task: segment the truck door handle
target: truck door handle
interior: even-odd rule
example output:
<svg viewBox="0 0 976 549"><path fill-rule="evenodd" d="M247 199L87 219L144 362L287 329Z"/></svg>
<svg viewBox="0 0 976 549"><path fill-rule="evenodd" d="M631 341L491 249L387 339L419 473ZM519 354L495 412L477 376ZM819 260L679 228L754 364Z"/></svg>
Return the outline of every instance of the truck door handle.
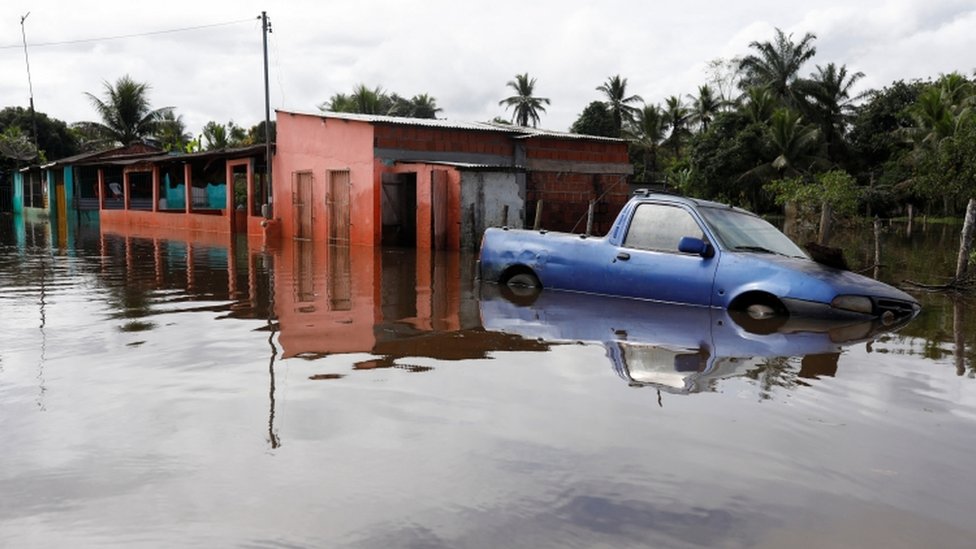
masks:
<svg viewBox="0 0 976 549"><path fill-rule="evenodd" d="M631 256L630 255L629 253L625 252L619 252L616 257L620 260L625 261L629 260Z"/></svg>

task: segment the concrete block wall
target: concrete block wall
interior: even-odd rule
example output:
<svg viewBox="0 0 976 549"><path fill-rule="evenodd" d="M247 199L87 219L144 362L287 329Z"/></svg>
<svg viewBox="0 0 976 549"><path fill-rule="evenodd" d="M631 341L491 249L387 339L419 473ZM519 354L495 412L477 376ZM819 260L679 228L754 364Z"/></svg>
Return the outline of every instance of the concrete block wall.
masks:
<svg viewBox="0 0 976 549"><path fill-rule="evenodd" d="M374 147L381 149L397 149L430 152L449 152L483 154L511 157L514 151L514 145L508 135L500 132L482 132L466 130L458 130L377 124L374 131Z"/></svg>
<svg viewBox="0 0 976 549"><path fill-rule="evenodd" d="M599 200L595 207L593 235L603 235L608 232L617 215L629 198L628 176L621 174L591 174L544 172L533 172L527 175L526 190L526 208L527 226L532 227L535 221L536 205L539 200L543 201L541 228L549 230L581 233L585 232L589 200Z"/></svg>

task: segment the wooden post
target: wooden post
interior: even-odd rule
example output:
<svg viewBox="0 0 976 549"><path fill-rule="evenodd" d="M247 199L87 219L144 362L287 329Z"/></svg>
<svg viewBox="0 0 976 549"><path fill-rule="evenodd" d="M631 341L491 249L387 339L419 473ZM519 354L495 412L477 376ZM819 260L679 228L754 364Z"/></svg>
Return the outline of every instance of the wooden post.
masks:
<svg viewBox="0 0 976 549"><path fill-rule="evenodd" d="M587 220L586 229L586 235L591 235L593 230L593 225L595 209L595 201L591 200L588 206Z"/></svg>
<svg viewBox="0 0 976 549"><path fill-rule="evenodd" d="M508 226L509 206L507 204L503 206L502 225L503 227Z"/></svg>
<svg viewBox="0 0 976 549"><path fill-rule="evenodd" d="M874 247L874 259L873 278L878 279L880 274L881 256L881 223L880 219L876 217L873 222L874 238L875 238Z"/></svg>
<svg viewBox="0 0 976 549"><path fill-rule="evenodd" d="M536 204L536 210L533 228L533 230L539 230L541 226L541 218L543 210L543 200L539 199Z"/></svg>
<svg viewBox="0 0 976 549"><path fill-rule="evenodd" d="M819 228L818 243L825 246L827 245L831 235L832 215L832 207L825 200L822 205L820 224Z"/></svg>
<svg viewBox="0 0 976 549"><path fill-rule="evenodd" d="M973 241L974 223L976 223L976 199L970 198L967 205L966 214L960 241L960 245L955 277L956 283L961 282L966 275L968 270L969 257L972 249Z"/></svg>
<svg viewBox="0 0 976 549"><path fill-rule="evenodd" d="M964 323L964 306L958 297L953 300L953 324L954 346L954 354L956 370L957 375L962 376L965 372L965 353L966 349L965 334L963 329Z"/></svg>
<svg viewBox="0 0 976 549"><path fill-rule="evenodd" d="M908 220L906 232L906 236L911 237L913 230L914 211L913 204L909 203L907 207Z"/></svg>

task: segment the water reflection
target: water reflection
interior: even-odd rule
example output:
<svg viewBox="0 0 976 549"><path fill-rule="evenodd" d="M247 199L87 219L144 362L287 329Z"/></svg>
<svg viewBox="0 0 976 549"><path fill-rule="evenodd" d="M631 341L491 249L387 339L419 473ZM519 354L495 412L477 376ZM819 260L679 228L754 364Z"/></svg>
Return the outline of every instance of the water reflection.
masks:
<svg viewBox="0 0 976 549"><path fill-rule="evenodd" d="M390 546L412 541L423 546L789 546L806 539L811 546L964 545L972 536L968 461L974 439L972 302L925 294L923 315L895 333L876 331L877 326L788 324L759 330L725 313L545 292L532 301L473 284L473 257L408 250L372 250L293 242L262 250L234 240L78 232L73 249L53 248L43 228L5 234L0 225L0 424L9 450L0 457L0 546ZM46 411L37 410L40 386ZM660 409L654 393L669 399Z"/></svg>
<svg viewBox="0 0 976 549"><path fill-rule="evenodd" d="M886 327L875 321L846 322L796 318L784 319L773 325L728 311L545 290L527 300L508 289L486 284L481 305L482 322L487 329L555 343L582 342L603 345L612 369L633 387L650 386L672 393L692 393L715 390L720 380L745 376L762 381L764 393L774 386L793 387L803 384L796 379L775 379L786 372L785 359L802 356L801 366L794 378L813 378L836 375L838 358L844 346L871 340L883 332L899 328L905 324Z"/></svg>

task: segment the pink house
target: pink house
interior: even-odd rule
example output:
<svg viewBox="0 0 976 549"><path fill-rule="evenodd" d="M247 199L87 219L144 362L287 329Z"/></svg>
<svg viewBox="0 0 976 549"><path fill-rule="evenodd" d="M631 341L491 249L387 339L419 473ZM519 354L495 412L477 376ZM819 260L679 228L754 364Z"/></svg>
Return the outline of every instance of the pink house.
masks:
<svg viewBox="0 0 976 549"><path fill-rule="evenodd" d="M599 198L597 230L607 226L628 196L627 176L632 172L624 140L536 130L514 126L338 113L301 113L278 110L273 183L274 215L283 238L317 240L368 246L388 245L443 249L475 249L486 226L532 226L537 211L542 211L541 226L556 230L571 230L587 212L588 202ZM541 210L535 209L539 200L545 203Z"/></svg>

